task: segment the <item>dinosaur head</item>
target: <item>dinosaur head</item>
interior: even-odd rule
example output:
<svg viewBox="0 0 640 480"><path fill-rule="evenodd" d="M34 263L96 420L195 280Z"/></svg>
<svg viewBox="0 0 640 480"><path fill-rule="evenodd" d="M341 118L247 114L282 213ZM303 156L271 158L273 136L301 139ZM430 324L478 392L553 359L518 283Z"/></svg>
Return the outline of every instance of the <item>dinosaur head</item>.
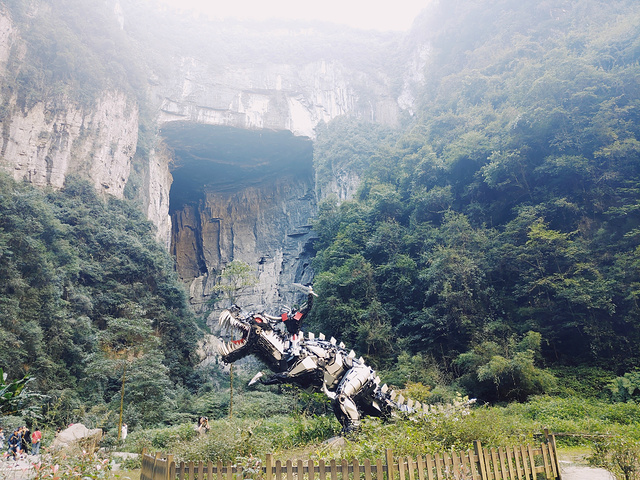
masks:
<svg viewBox="0 0 640 480"><path fill-rule="evenodd" d="M274 330L273 326L265 316L244 311L235 306L223 311L219 318L219 324L223 333L228 331L232 336L237 336L241 338L222 343L217 347L224 363L231 363L252 354L269 364L276 365L282 360L285 347L285 340L280 333Z"/></svg>

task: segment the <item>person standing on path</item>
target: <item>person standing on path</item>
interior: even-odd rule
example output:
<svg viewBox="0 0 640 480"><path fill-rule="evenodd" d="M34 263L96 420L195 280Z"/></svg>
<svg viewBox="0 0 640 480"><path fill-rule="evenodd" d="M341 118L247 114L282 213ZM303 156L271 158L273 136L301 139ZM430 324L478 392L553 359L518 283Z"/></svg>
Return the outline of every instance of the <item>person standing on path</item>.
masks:
<svg viewBox="0 0 640 480"><path fill-rule="evenodd" d="M19 449L20 440L19 439L19 430L16 428L9 438L8 443L8 449L7 454L13 457L14 460L16 460L20 452Z"/></svg>
<svg viewBox="0 0 640 480"><path fill-rule="evenodd" d="M41 431L37 428L36 429L31 436L32 448L31 454L35 456L35 455L39 455L39 453L41 442L42 435Z"/></svg>
<svg viewBox="0 0 640 480"><path fill-rule="evenodd" d="M30 454L31 450L31 433L28 427L24 425L22 433L22 449L23 451L26 455Z"/></svg>

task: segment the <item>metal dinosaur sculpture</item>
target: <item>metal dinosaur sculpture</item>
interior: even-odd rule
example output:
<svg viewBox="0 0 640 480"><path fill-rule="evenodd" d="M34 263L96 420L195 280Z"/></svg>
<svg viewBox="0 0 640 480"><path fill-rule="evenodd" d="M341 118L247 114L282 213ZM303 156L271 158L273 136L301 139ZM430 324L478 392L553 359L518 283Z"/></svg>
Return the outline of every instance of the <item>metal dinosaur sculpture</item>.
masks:
<svg viewBox="0 0 640 480"><path fill-rule="evenodd" d="M402 397L398 396L385 385L380 386L380 379L361 357L357 358L353 350L347 351L343 343L338 344L335 338L326 340L324 335L305 334L299 330L300 324L310 309L315 294L310 287L306 287L309 298L300 310L289 310L280 317L246 311L235 305L221 313L219 321L222 331L240 334L240 339L220 343L218 349L224 363L231 363L252 354L265 363L273 373L264 377L261 371L251 380L250 384L257 382L267 385L278 384L291 384L323 391L331 400L334 412L343 427L342 433L347 435L359 430L362 415L390 417L394 409L412 411L412 401L407 405ZM286 325L286 333L276 326L281 322Z"/></svg>

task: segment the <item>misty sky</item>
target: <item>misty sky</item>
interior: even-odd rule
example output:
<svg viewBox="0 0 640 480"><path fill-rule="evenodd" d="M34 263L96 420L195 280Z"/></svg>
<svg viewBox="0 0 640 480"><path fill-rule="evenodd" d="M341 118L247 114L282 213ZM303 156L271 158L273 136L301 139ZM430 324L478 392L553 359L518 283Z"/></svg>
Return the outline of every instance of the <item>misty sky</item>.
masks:
<svg viewBox="0 0 640 480"><path fill-rule="evenodd" d="M330 21L335 23L344 24L357 28L383 30L408 30L416 16L431 0L326 0L313 2L301 0L167 0L156 0L159 2L182 8L194 9L216 18L234 18L261 20L272 18L297 19Z"/></svg>

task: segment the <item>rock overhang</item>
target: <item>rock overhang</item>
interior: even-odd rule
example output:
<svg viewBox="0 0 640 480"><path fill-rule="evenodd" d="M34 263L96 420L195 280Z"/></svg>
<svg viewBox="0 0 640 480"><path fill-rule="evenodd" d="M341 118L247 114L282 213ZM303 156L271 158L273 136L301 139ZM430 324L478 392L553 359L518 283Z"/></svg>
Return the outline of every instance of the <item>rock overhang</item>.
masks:
<svg viewBox="0 0 640 480"><path fill-rule="evenodd" d="M227 126L212 125L175 121L164 124L160 131L166 145L172 153L173 160L170 168L173 179L170 192L170 214L200 200L206 191L227 192L240 190L255 185L261 184L282 176L311 175L313 166L313 143L309 137L296 136L289 130L250 130Z"/></svg>

